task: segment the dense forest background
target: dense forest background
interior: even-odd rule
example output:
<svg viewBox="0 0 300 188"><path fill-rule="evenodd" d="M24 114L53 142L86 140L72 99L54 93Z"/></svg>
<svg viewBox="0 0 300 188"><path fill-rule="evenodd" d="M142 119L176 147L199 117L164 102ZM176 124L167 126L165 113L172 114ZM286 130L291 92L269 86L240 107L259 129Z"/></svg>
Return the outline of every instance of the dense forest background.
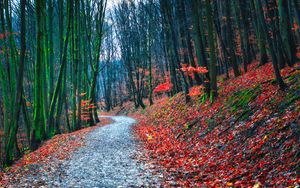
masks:
<svg viewBox="0 0 300 188"><path fill-rule="evenodd" d="M98 110L109 111L127 101L132 101L136 108L144 108L155 103L155 99L164 95L171 96L183 91L187 104L192 96L203 94L207 100L214 101L218 96L218 75L225 75L224 79L239 76L248 71L249 65L258 62L260 66L272 61L275 83L284 91L287 87L279 69L294 65L299 58L300 20L300 2L296 0L178 0L122 0L106 10L108 0L22 0L18 1L8 0L0 0L0 111L1 155L2 163L6 165L26 152L37 148L41 143L57 134L73 131L99 123Z"/></svg>

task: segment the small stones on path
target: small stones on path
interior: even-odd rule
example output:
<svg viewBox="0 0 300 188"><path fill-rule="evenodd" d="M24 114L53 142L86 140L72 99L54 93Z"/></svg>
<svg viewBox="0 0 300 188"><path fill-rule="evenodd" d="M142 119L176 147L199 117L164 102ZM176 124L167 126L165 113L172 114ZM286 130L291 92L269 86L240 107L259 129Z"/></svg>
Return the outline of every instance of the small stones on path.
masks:
<svg viewBox="0 0 300 188"><path fill-rule="evenodd" d="M101 127L88 134L86 137L87 145L73 153L70 160L66 161L61 168L63 176L58 176L59 180L55 180L52 182L60 182L60 184L54 186L63 187L120 187L159 187L159 176L153 178L151 171L142 164L137 162L133 157L137 150L137 146L132 136L131 127L135 122L135 120L124 116L118 116L114 117L111 117L115 123Z"/></svg>
<svg viewBox="0 0 300 188"><path fill-rule="evenodd" d="M140 152L137 141L135 141L132 134L131 127L135 122L134 119L122 116L111 116L114 123L104 126L99 127L87 134L84 139L85 145L74 151L68 159L61 159L51 156L47 159L47 163L31 164L21 169L26 169L26 173L17 174L19 177L15 177L11 173L10 179L4 187L52 187L75 188L95 188L93 187L113 188L160 187L160 183L162 178L159 174L155 175L145 164L136 160L134 156Z"/></svg>

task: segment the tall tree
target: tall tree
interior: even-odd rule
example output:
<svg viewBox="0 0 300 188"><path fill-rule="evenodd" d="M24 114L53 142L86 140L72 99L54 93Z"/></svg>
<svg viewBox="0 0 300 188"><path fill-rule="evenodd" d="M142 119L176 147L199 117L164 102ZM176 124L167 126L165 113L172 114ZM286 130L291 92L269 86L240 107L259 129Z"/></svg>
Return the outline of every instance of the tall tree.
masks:
<svg viewBox="0 0 300 188"><path fill-rule="evenodd" d="M15 96L15 104L12 113L12 118L10 124L10 131L8 137L8 141L5 146L6 157L5 162L6 164L10 164L13 160L14 148L16 146L17 138L17 133L20 114L21 110L22 100L23 90L24 68L25 61L26 43L26 25L25 27L26 20L25 16L26 6L26 0L20 0L20 19L21 39L20 43L21 47L19 65L18 75L17 82L17 88Z"/></svg>
<svg viewBox="0 0 300 188"><path fill-rule="evenodd" d="M45 69L45 61L44 34L44 24L45 24L44 20L45 16L46 6L45 0L35 0L36 13L37 21L37 42L36 61L34 79L34 123L31 135L31 147L36 148L40 144L42 140L46 138L46 122L45 111L44 94L45 96L44 90L45 84L43 81L45 77L44 71Z"/></svg>
<svg viewBox="0 0 300 188"><path fill-rule="evenodd" d="M212 10L211 1L209 0L205 0L205 9L207 21L208 35L208 40L210 51L209 57L210 57L209 67L210 83L210 88L211 88L210 92L210 96L212 99L213 101L217 96L217 82L216 75L217 77L216 68L216 57L215 39L214 40L215 37L213 25Z"/></svg>

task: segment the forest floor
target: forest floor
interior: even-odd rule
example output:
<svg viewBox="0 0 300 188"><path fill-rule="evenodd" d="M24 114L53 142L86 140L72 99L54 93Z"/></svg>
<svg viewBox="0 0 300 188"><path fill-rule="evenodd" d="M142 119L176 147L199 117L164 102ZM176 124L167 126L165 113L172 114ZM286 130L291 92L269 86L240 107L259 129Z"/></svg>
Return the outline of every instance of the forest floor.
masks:
<svg viewBox="0 0 300 188"><path fill-rule="evenodd" d="M203 95L192 97L192 101L186 104L182 92L170 98L166 97L156 98L155 104L144 109L135 109L132 103L127 103L122 107L114 109L113 114L125 114L136 118L140 122L134 126L135 136L143 142L145 154L138 158L142 161L153 164L153 170L163 174L163 180L162 185L166 187L276 187L299 187L300 181L300 62L292 68L286 67L280 71L289 88L284 91L280 91L276 83L271 63L259 67L256 61L249 66L249 71L238 77L227 79L223 76L218 77L219 97L212 103Z"/></svg>
<svg viewBox="0 0 300 188"><path fill-rule="evenodd" d="M144 164L138 163L135 157L138 152L138 144L132 137L131 127L136 121L130 118L120 116L118 117L109 117L114 121L109 125L106 119L106 126L97 126L80 130L73 133L60 135L57 136L47 142L36 151L26 155L2 175L1 185L4 187L140 187L159 186L160 175L152 176L153 173L145 168Z"/></svg>

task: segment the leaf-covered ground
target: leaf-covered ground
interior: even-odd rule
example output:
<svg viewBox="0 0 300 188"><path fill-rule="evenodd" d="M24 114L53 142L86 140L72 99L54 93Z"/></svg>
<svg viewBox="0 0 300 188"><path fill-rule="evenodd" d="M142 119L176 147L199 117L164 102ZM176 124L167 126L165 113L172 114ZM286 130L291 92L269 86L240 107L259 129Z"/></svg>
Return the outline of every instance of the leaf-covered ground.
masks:
<svg viewBox="0 0 300 188"><path fill-rule="evenodd" d="M255 186L282 187L299 185L300 141L300 78L299 63L293 68L286 68L281 71L290 89L280 92L274 78L271 62L257 69L258 63L253 63L246 74L239 77L227 80L223 78L219 79L219 97L212 105L204 96L194 97L191 103L185 105L183 94L179 94L170 99L164 98L157 101L155 105L149 107L144 111L133 114L140 119L139 123L134 127L137 138L143 141L146 152L146 156L141 156L140 159L156 165L156 170L164 172L164 186L194 187L198 186L217 187L236 187L240 186L244 187Z"/></svg>
<svg viewBox="0 0 300 188"><path fill-rule="evenodd" d="M47 176L57 176L56 172L60 167L63 161L69 158L71 153L75 150L85 145L85 136L90 132L101 126L108 124L112 121L106 118L101 118L101 122L95 126L82 129L81 130L66 134L57 135L50 140L46 141L42 146L35 151L27 154L24 156L13 165L5 170L5 172L0 172L0 186L7 187L20 187L18 186L26 187L31 186L38 187L44 185L47 178Z"/></svg>

